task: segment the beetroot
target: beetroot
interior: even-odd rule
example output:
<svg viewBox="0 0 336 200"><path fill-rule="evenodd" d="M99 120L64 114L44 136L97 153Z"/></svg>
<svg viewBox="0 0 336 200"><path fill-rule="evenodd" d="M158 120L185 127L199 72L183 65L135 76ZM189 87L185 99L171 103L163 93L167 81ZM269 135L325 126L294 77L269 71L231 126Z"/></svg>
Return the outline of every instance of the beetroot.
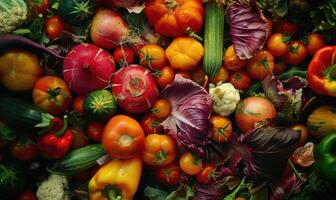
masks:
<svg viewBox="0 0 336 200"><path fill-rule="evenodd" d="M101 89L108 86L110 84L111 76L116 70L114 61L112 55L108 52L92 44L80 44L71 49L63 63L63 74L65 82L67 83L70 89L76 93L81 94L85 94L98 89Z"/></svg>
<svg viewBox="0 0 336 200"><path fill-rule="evenodd" d="M141 113L145 112L150 109L157 99L159 95L159 92L157 86L153 77L149 70L142 67L138 65L130 65L120 69L114 76L112 82L112 91L117 101L118 105L122 108L127 112L132 113Z"/></svg>

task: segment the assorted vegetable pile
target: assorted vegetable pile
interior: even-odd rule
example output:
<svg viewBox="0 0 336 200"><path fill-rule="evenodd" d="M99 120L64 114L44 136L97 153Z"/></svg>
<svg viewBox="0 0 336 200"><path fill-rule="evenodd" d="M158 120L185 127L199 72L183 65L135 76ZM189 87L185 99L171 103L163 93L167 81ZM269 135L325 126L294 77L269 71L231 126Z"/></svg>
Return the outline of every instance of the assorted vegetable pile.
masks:
<svg viewBox="0 0 336 200"><path fill-rule="evenodd" d="M64 200L68 199L115 200L147 199L152 200L281 200L333 199L336 185L336 62L336 1L288 0L271 1L265 0L206 0L127 0L1 0L0 6L0 91L0 198L6 200Z"/></svg>

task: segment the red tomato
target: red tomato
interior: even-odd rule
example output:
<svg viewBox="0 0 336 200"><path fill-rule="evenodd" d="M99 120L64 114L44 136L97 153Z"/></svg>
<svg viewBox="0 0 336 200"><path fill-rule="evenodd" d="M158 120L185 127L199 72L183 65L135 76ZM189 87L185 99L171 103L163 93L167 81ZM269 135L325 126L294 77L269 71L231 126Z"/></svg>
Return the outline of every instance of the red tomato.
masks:
<svg viewBox="0 0 336 200"><path fill-rule="evenodd" d="M67 26L65 22L58 16L54 16L48 19L47 20L45 24L44 30L48 38L49 37L50 39L54 39L58 37L59 37L61 32L67 30Z"/></svg>
<svg viewBox="0 0 336 200"><path fill-rule="evenodd" d="M33 192L29 191L25 191L21 193L16 200L37 200L37 197L36 196Z"/></svg>
<svg viewBox="0 0 336 200"><path fill-rule="evenodd" d="M24 141L18 141L20 140L15 141L12 143L10 148L11 154L13 157L19 160L25 161L29 161L32 160L38 156L39 152L38 147L34 144L28 139Z"/></svg>
<svg viewBox="0 0 336 200"><path fill-rule="evenodd" d="M263 80L266 76L274 71L274 57L269 52L265 50L262 50L258 52L257 53L253 58L248 61L247 66L247 72L251 78L259 80Z"/></svg>
<svg viewBox="0 0 336 200"><path fill-rule="evenodd" d="M286 62L291 65L297 65L301 63L306 58L307 54L307 49L306 47L302 42L298 41L293 41L290 45L289 50L283 57Z"/></svg>
<svg viewBox="0 0 336 200"><path fill-rule="evenodd" d="M102 134L105 126L103 123L95 121L90 121L86 129L86 135L92 139L93 140L99 142L101 141Z"/></svg>
<svg viewBox="0 0 336 200"><path fill-rule="evenodd" d="M85 95L79 95L75 97L73 101L72 107L72 111L80 113L82 115L84 115L83 105L86 97Z"/></svg>
<svg viewBox="0 0 336 200"><path fill-rule="evenodd" d="M161 125L159 124L163 121L159 119L156 119L153 115L147 114L141 119L140 123L142 128L146 134L159 134L161 133L163 129Z"/></svg>
<svg viewBox="0 0 336 200"><path fill-rule="evenodd" d="M176 163L172 163L168 165L157 169L155 173L155 178L158 183L162 186L166 186L167 187L177 185L180 181L181 176L182 172L178 165Z"/></svg>
<svg viewBox="0 0 336 200"><path fill-rule="evenodd" d="M48 0L41 0L35 1L37 0L32 0L32 1L34 4L34 6L37 12L42 14L46 14L48 10L50 5L50 1Z"/></svg>
<svg viewBox="0 0 336 200"><path fill-rule="evenodd" d="M244 91L248 89L250 87L251 83L251 79L247 73L247 72L242 70L240 71L231 72L229 76L229 80L228 81L237 89Z"/></svg>
<svg viewBox="0 0 336 200"><path fill-rule="evenodd" d="M134 53L132 49L128 47L122 47L122 46L115 49L113 55L114 60L121 66L132 64L134 60Z"/></svg>
<svg viewBox="0 0 336 200"><path fill-rule="evenodd" d="M204 166L203 164L202 170L198 173L196 175L196 179L199 183L206 184L213 179L215 179L215 174L216 166L213 164L205 164Z"/></svg>
<svg viewBox="0 0 336 200"><path fill-rule="evenodd" d="M312 33L308 35L308 39L307 50L310 55L313 56L315 52L326 45L324 40L321 34L317 33Z"/></svg>
<svg viewBox="0 0 336 200"><path fill-rule="evenodd" d="M169 84L170 84L174 81L175 73L174 69L173 69L169 66L164 66L163 68L155 72L154 73L155 81L160 88L164 88L165 87Z"/></svg>
<svg viewBox="0 0 336 200"><path fill-rule="evenodd" d="M274 56L281 56L287 53L288 51L289 45L291 38L281 33L275 33L268 39L267 44L267 50Z"/></svg>
<svg viewBox="0 0 336 200"><path fill-rule="evenodd" d="M287 66L287 64L283 58L279 57L277 57L276 59L275 57L275 62L274 73L275 75L279 75L285 71Z"/></svg>
<svg viewBox="0 0 336 200"><path fill-rule="evenodd" d="M288 34L292 36L294 36L296 33L298 28L297 25L287 20L282 20L278 22L275 25L275 32L279 33Z"/></svg>
<svg viewBox="0 0 336 200"><path fill-rule="evenodd" d="M263 121L267 119L274 119L276 116L276 109L274 106L268 99L254 96L255 97L248 97L242 100L237 106L237 108L235 112L235 116L236 122L239 128L245 133L255 127L255 123Z"/></svg>

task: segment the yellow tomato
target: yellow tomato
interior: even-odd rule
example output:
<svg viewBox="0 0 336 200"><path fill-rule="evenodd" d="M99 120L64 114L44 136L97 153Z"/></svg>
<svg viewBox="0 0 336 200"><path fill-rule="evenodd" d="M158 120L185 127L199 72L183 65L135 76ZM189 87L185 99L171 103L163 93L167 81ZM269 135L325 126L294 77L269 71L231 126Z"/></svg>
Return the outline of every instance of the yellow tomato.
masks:
<svg viewBox="0 0 336 200"><path fill-rule="evenodd" d="M195 155L192 154L188 152L186 152L182 154L179 160L179 165L183 172L189 175L194 175L198 173L202 170L202 160Z"/></svg>
<svg viewBox="0 0 336 200"><path fill-rule="evenodd" d="M40 77L41 71L38 60L36 55L28 51L21 50L17 49L11 49L0 55L0 77L1 81L5 87L12 91L26 91L32 89L36 80Z"/></svg>

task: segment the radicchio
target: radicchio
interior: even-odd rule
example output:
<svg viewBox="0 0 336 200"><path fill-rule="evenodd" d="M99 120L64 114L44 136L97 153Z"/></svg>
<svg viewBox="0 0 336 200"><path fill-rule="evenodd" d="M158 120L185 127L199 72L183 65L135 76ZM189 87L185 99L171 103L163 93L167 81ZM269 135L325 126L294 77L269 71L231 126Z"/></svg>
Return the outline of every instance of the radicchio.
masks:
<svg viewBox="0 0 336 200"><path fill-rule="evenodd" d="M237 0L232 3L229 7L230 23L230 33L234 46L235 52L240 59L248 59L254 56L258 50L262 49L267 39L268 35L268 25L267 21L262 12L256 5L255 0L251 0L246 3L242 0Z"/></svg>

